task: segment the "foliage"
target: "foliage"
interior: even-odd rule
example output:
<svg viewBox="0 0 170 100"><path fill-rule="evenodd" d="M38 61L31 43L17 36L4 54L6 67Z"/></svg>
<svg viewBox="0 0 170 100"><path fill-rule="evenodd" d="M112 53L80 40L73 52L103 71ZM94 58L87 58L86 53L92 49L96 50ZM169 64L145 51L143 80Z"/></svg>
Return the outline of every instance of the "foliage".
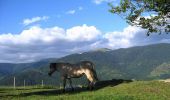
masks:
<svg viewBox="0 0 170 100"><path fill-rule="evenodd" d="M170 1L166 0L121 0L120 5L118 6L113 6L112 3L109 3L109 4L111 8L109 11L112 13L115 13L121 15L124 19L125 17L128 24L133 25L141 27L148 30L147 35L149 35L151 33L156 32L161 34L163 32L169 33L170 31ZM146 16L146 14L150 14L150 16Z"/></svg>

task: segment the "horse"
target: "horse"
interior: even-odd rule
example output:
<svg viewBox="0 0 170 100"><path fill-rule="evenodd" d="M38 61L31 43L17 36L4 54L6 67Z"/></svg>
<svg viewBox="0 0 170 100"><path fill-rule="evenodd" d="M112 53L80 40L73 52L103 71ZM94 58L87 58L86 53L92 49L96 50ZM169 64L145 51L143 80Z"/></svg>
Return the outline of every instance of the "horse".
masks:
<svg viewBox="0 0 170 100"><path fill-rule="evenodd" d="M60 76L63 81L63 92L65 92L66 81L68 78L70 85L70 86L72 90L73 92L74 90L74 89L72 85L72 81L71 78L79 78L85 75L87 77L88 81L88 87L91 91L93 89L95 84L98 80L98 78L96 72L94 68L94 64L92 62L88 61L82 61L80 62L75 64L67 63L50 63L50 70L48 74L50 76L56 71L60 72Z"/></svg>

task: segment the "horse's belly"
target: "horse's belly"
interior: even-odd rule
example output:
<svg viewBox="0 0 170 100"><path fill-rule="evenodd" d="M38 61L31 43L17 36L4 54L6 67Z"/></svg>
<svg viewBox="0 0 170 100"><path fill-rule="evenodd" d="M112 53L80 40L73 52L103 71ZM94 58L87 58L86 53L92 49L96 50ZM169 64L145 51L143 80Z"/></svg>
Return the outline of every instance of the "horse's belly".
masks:
<svg viewBox="0 0 170 100"><path fill-rule="evenodd" d="M76 78L80 77L84 75L84 73L80 71L76 71L71 73L67 76L71 78Z"/></svg>
<svg viewBox="0 0 170 100"><path fill-rule="evenodd" d="M84 75L72 75L68 78L78 78Z"/></svg>

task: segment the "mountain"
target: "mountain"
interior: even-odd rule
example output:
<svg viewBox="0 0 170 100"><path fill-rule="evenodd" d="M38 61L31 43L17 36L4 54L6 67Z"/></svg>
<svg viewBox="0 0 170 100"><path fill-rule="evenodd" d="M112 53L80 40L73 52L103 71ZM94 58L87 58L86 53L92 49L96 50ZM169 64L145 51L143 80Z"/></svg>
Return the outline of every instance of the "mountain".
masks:
<svg viewBox="0 0 170 100"><path fill-rule="evenodd" d="M96 51L104 52L111 51L113 49L104 48L100 48L98 49L93 50L90 52L98 52Z"/></svg>
<svg viewBox="0 0 170 100"><path fill-rule="evenodd" d="M3 85L8 85L6 84L11 85L13 76L15 76L19 80L18 85L19 85L23 84L23 80L27 80L29 83L34 84L40 84L42 79L43 81L44 79L45 84L60 84L59 77L58 73L55 73L52 78L47 75L49 68L49 66L48 68L50 62L64 62L75 63L80 61L87 60L92 61L95 65L99 79L101 80L114 79L112 78L119 79L131 79L144 80L159 79L163 79L170 78L170 44L162 43L160 44L156 44L144 46L140 46L128 48L123 48L115 50L112 50L105 48L100 49L82 53L80 54L74 54L70 55L57 59L46 59L38 62L22 64L0 64L0 84ZM75 83L79 84L80 82L84 83L84 81L85 77L80 79L75 79Z"/></svg>

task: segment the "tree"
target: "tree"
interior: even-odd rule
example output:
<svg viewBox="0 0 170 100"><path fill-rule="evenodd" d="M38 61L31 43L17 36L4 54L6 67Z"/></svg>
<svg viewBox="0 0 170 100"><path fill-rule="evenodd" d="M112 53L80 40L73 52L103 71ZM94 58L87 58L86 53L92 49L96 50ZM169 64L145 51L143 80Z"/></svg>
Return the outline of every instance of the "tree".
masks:
<svg viewBox="0 0 170 100"><path fill-rule="evenodd" d="M150 33L158 33L160 34L166 32L164 33L169 33L170 31L170 0L121 0L120 3L121 4L117 6L113 6L112 2L111 4L110 2L109 5L111 8L109 11L114 14L117 14L126 19L127 23L128 23L133 26L134 25L148 30L147 34L149 37ZM147 16L148 15L150 16Z"/></svg>

